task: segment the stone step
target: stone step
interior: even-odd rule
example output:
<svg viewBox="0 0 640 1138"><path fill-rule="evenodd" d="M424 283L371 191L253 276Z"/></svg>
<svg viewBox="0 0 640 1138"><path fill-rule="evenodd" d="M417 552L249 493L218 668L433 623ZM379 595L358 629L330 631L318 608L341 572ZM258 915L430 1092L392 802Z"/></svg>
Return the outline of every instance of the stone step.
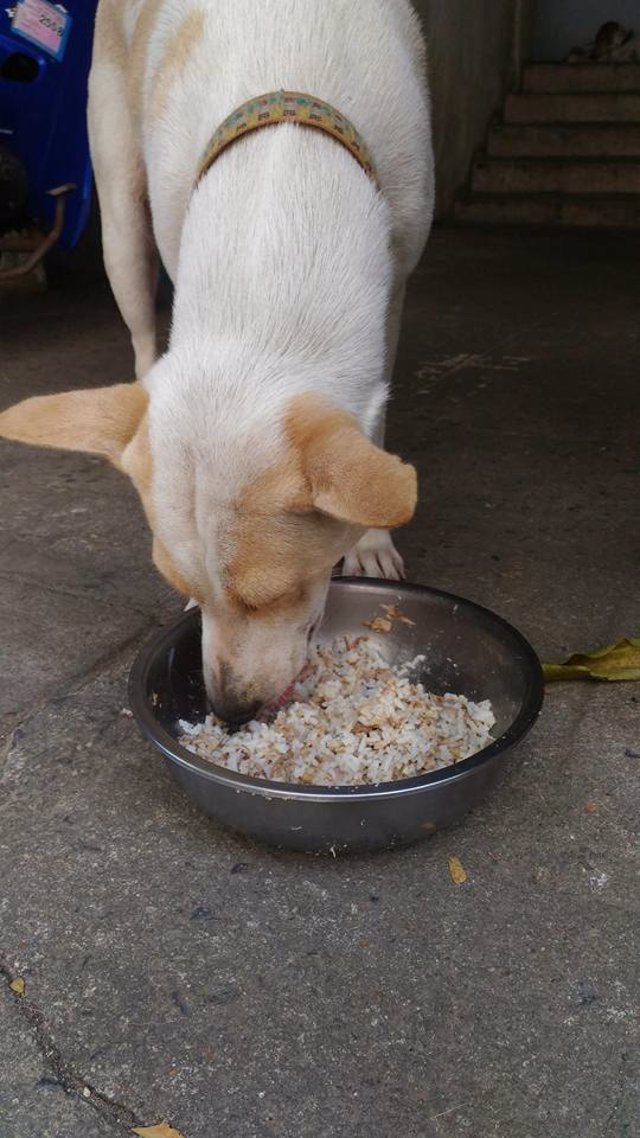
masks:
<svg viewBox="0 0 640 1138"><path fill-rule="evenodd" d="M578 195L574 196L547 194L527 195L475 194L460 199L455 206L455 219L461 223L491 225L620 229L625 230L640 230L640 199L637 195L606 197L595 195Z"/></svg>
<svg viewBox="0 0 640 1138"><path fill-rule="evenodd" d="M640 159L590 159L522 158L508 159L479 157L473 164L471 179L471 189L473 193L527 193L533 194L544 193L577 195L588 194L599 194L607 196L617 194L640 194Z"/></svg>
<svg viewBox="0 0 640 1138"><path fill-rule="evenodd" d="M592 92L577 94L554 94L510 93L505 100L504 117L508 123L595 122L640 122L640 92Z"/></svg>
<svg viewBox="0 0 640 1138"><path fill-rule="evenodd" d="M498 120L491 124L487 144L487 154L494 157L640 157L640 123L560 124L507 124Z"/></svg>
<svg viewBox="0 0 640 1138"><path fill-rule="evenodd" d="M524 92L536 93L584 92L606 91L610 92L633 91L640 91L640 63L583 63L575 64L533 63L525 66L523 71L522 88Z"/></svg>

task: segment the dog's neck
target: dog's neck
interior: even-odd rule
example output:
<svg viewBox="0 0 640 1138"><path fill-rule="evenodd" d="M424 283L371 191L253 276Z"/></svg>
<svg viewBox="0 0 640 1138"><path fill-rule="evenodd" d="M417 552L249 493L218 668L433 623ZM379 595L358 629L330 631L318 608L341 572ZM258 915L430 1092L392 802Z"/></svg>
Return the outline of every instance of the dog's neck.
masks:
<svg viewBox="0 0 640 1138"><path fill-rule="evenodd" d="M248 356L272 363L265 367L264 386L286 382L287 389L312 387L334 397L337 391L344 406L357 411L381 380L384 368L385 317L392 281L390 219L386 204L371 181L346 150L319 132L284 125L249 136L223 154L200 182L187 209L180 246L171 348L179 352L215 358L217 345L237 344ZM217 375L216 384L237 386L243 376Z"/></svg>
<svg viewBox="0 0 640 1138"><path fill-rule="evenodd" d="M268 127L294 123L307 129L320 130L345 148L367 175L377 182L376 174L371 155L363 138L348 118L330 104L309 94L281 89L249 100L238 107L221 123L212 136L200 160L196 182L200 181L224 151L250 134Z"/></svg>

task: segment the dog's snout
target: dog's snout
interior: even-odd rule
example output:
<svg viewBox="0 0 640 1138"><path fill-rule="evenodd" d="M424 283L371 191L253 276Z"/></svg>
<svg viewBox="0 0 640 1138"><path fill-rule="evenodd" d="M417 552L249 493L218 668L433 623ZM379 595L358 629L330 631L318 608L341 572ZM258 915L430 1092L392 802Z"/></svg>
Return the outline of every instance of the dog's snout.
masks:
<svg viewBox="0 0 640 1138"><path fill-rule="evenodd" d="M239 727L253 719L262 707L262 701L248 694L227 663L223 663L216 671L215 677L212 669L205 667L205 676L207 680L207 690L211 706L215 714L231 727Z"/></svg>
<svg viewBox="0 0 640 1138"><path fill-rule="evenodd" d="M242 726L254 718L260 710L262 705L260 701L249 701L226 694L215 695L212 701L212 706L215 714L226 723L229 727L234 728Z"/></svg>
<svg viewBox="0 0 640 1138"><path fill-rule="evenodd" d="M275 621L263 624L259 621L232 622L203 611L202 655L204 680L209 703L214 713L232 729L258 718L260 711L273 712L306 663L310 644L316 634L322 615L317 604L303 623L297 610L293 620L284 621L280 629Z"/></svg>

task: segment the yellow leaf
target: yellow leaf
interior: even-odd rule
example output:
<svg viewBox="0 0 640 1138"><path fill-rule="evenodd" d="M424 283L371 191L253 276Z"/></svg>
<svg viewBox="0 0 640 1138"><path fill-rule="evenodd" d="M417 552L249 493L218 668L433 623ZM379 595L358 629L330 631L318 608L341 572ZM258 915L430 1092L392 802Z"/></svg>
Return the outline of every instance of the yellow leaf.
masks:
<svg viewBox="0 0 640 1138"><path fill-rule="evenodd" d="M133 1133L139 1136L139 1138L185 1138L182 1134L173 1128L165 1121L149 1127L134 1128Z"/></svg>
<svg viewBox="0 0 640 1138"><path fill-rule="evenodd" d="M10 989L17 995L21 997L25 994L26 988L26 980L22 977L15 977L10 983Z"/></svg>
<svg viewBox="0 0 640 1138"><path fill-rule="evenodd" d="M467 880L467 874L460 860L456 857L449 857L448 862L449 873L453 882L458 885L464 884Z"/></svg>
<svg viewBox="0 0 640 1138"><path fill-rule="evenodd" d="M609 681L640 680L640 638L624 638L615 644L583 654L574 654L561 664L553 663L543 665L544 678L548 682L558 680L596 680Z"/></svg>

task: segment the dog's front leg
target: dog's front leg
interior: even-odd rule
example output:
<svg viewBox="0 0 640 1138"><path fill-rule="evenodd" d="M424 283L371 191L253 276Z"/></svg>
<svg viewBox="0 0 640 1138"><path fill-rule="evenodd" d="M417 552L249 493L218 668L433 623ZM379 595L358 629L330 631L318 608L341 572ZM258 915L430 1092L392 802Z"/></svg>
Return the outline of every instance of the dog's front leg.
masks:
<svg viewBox="0 0 640 1138"><path fill-rule="evenodd" d="M97 54L94 58L89 85L88 121L93 165L100 207L104 263L109 281L122 316L130 332L135 359L135 377L140 381L156 360L155 295L159 264L146 197L146 186L143 162L127 99L127 81L123 70L115 63Z"/></svg>
<svg viewBox="0 0 640 1138"><path fill-rule="evenodd" d="M396 549L388 530L370 529L345 557L342 571L345 576L363 576L396 580L403 579L405 575L404 561ZM397 351L402 319L406 283L403 278L394 288L387 316L386 329L385 380L387 384L391 384ZM385 439L385 426L386 412L384 406L379 413L371 436L376 445L383 447Z"/></svg>
<svg viewBox="0 0 640 1138"><path fill-rule="evenodd" d="M388 530L369 529L360 540L345 557L342 571L345 576L363 576L399 580L405 577L405 569L403 559L396 549L394 543ZM386 409L383 407L380 412L371 439L381 448L384 444Z"/></svg>
<svg viewBox="0 0 640 1138"><path fill-rule="evenodd" d="M345 556L342 572L344 576L361 576L399 580L405 578L405 569L403 559L396 549L390 534L387 530L370 529L349 553Z"/></svg>

